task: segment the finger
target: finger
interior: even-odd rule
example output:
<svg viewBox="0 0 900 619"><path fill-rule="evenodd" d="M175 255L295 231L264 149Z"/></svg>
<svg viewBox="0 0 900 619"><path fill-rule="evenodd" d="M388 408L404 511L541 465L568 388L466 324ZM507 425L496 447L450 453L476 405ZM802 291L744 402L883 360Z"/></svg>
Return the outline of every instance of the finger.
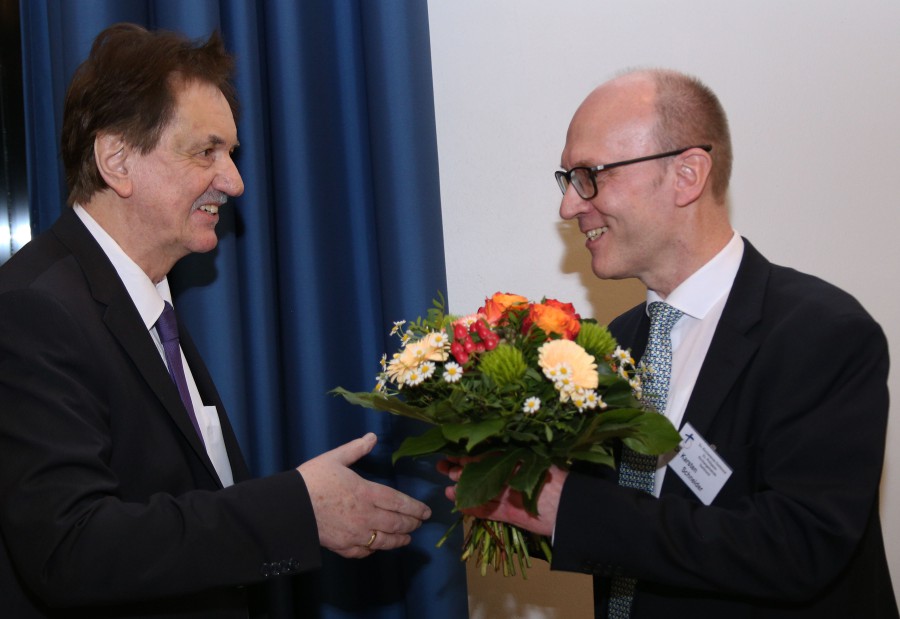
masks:
<svg viewBox="0 0 900 619"><path fill-rule="evenodd" d="M342 465L349 466L371 452L377 442L377 438L375 434L370 432L362 437L344 444L328 452L332 456L336 458Z"/></svg>
<svg viewBox="0 0 900 619"><path fill-rule="evenodd" d="M407 516L410 516L418 520L425 520L431 517L432 512L429 506L403 493L389 487L378 484L372 484L375 494L373 499L374 506L379 509Z"/></svg>
<svg viewBox="0 0 900 619"><path fill-rule="evenodd" d="M446 460L437 462L437 471L449 477L453 481L458 481L462 471L464 468L454 461Z"/></svg>
<svg viewBox="0 0 900 619"><path fill-rule="evenodd" d="M455 502L456 498L456 486L454 485L445 487L444 494L445 492L445 497L451 501Z"/></svg>
<svg viewBox="0 0 900 619"><path fill-rule="evenodd" d="M406 534L397 534L381 531L377 531L376 537L372 544L366 549L372 552L379 550L392 550L409 544L411 540L410 536Z"/></svg>
<svg viewBox="0 0 900 619"><path fill-rule="evenodd" d="M442 474L447 475L451 469L455 466L453 462L449 460L441 460L437 462L436 467L437 471Z"/></svg>
<svg viewBox="0 0 900 619"><path fill-rule="evenodd" d="M397 534L406 534L416 530L422 525L423 520L409 516L383 510L375 509L368 520L368 525L371 530L382 531L386 533Z"/></svg>
<svg viewBox="0 0 900 619"><path fill-rule="evenodd" d="M375 550L366 548L363 546L355 545L350 547L333 550L342 557L352 559L357 559L364 558L373 554Z"/></svg>

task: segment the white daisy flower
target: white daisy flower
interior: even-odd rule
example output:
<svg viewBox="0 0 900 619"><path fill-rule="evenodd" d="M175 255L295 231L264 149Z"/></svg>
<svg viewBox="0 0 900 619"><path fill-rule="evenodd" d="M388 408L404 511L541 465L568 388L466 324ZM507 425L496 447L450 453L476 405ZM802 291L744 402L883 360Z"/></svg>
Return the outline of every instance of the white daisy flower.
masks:
<svg viewBox="0 0 900 619"><path fill-rule="evenodd" d="M390 335L392 336L398 333L402 327L406 322L405 320L402 320L398 321L394 321L392 330L390 331Z"/></svg>
<svg viewBox="0 0 900 619"><path fill-rule="evenodd" d="M570 375L560 374L562 375L558 376L554 382L557 389L561 391L565 391L571 393L575 391L576 387L572 380Z"/></svg>
<svg viewBox="0 0 900 619"><path fill-rule="evenodd" d="M583 412L585 409L585 395L578 390L571 395L571 401L573 405L577 408L579 412Z"/></svg>
<svg viewBox="0 0 900 619"><path fill-rule="evenodd" d="M409 371L405 376L404 383L410 386L416 386L420 384L424 381L425 377L422 371L418 367Z"/></svg>
<svg viewBox="0 0 900 619"><path fill-rule="evenodd" d="M561 380L557 380L554 384L560 395L560 402L564 403L569 401L577 391L575 386L571 381Z"/></svg>
<svg viewBox="0 0 900 619"><path fill-rule="evenodd" d="M433 332L429 334L429 344L435 348L440 349L449 346L450 342L449 337L445 331L441 331L437 332Z"/></svg>
<svg viewBox="0 0 900 619"><path fill-rule="evenodd" d="M526 414L534 414L539 411L541 406L541 400L537 397L529 397L525 402L522 409Z"/></svg>
<svg viewBox="0 0 900 619"><path fill-rule="evenodd" d="M449 383L456 383L462 378L463 370L461 366L454 362L448 362L444 367L443 380Z"/></svg>
<svg viewBox="0 0 900 619"><path fill-rule="evenodd" d="M426 361L419 366L419 370L422 375L422 380L425 380L429 378L434 374L435 370L435 363L430 361Z"/></svg>
<svg viewBox="0 0 900 619"><path fill-rule="evenodd" d="M621 363L626 363L632 365L634 364L634 360L631 356L629 352L617 346L613 354L614 359L615 359Z"/></svg>

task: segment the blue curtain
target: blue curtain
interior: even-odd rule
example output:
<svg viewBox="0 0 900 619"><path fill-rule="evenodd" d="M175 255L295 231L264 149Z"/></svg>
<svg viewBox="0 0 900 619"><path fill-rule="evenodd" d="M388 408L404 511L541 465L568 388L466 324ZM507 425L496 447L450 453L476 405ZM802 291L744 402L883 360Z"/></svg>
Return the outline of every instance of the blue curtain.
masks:
<svg viewBox="0 0 900 619"><path fill-rule="evenodd" d="M372 388L382 352L391 351L387 332L393 320L424 315L434 295L446 290L426 0L99 0L22 0L27 150L33 229L38 233L54 222L65 202L64 176L57 155L65 87L98 32L114 22L128 21L205 38L218 28L237 59L236 83L242 107L237 162L245 181L246 193L222 211L219 246L212 253L185 258L170 276L179 308L210 367L252 468L261 475L283 470L371 430L381 437L376 451L356 468L364 476L396 487L431 504L436 516L415 534L411 547L353 562L325 552L325 567L281 601L299 617L458 618L467 616L464 570L458 560L459 534L439 550L434 546L453 519L431 461L404 462L392 468L389 456L406 435L422 429L383 414L354 409L326 393L336 385L362 391Z"/></svg>

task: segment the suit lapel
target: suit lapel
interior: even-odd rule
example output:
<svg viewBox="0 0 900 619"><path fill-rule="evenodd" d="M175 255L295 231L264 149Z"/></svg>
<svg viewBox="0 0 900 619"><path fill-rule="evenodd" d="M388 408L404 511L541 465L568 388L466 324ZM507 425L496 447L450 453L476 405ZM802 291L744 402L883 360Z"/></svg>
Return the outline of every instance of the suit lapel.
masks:
<svg viewBox="0 0 900 619"><path fill-rule="evenodd" d="M206 366L197 348L189 334L183 326L179 317L179 330L182 349L198 388L204 402L209 402L216 406L223 438L232 472L233 479L235 483L249 479L251 475L245 462L234 432L224 408L222 401Z"/></svg>
<svg viewBox="0 0 900 619"><path fill-rule="evenodd" d="M124 285L103 251L71 209L67 209L53 227L54 232L63 244L67 246L81 266L94 299L105 307L102 316L102 321L130 357L138 371L159 399L162 405L217 483L221 483L204 447L193 426L181 400L176 386L171 379L159 353Z"/></svg>
<svg viewBox="0 0 900 619"><path fill-rule="evenodd" d="M756 352L758 344L748 335L753 326L760 322L770 264L745 238L744 254L738 272L685 411L684 420L689 421L701 435L705 434L713 420L720 411L727 396Z"/></svg>
<svg viewBox="0 0 900 619"><path fill-rule="evenodd" d="M641 358L647 345L649 333L649 320L646 309L646 303L642 303L613 320L609 325L609 329L619 345L630 350L632 357L637 360Z"/></svg>

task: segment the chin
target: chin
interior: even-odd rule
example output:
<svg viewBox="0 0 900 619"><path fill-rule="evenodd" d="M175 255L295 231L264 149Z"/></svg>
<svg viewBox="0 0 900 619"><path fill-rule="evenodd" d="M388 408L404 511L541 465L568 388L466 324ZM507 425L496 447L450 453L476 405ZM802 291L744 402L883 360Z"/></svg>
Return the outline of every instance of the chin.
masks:
<svg viewBox="0 0 900 619"><path fill-rule="evenodd" d="M628 278L630 275L623 274L615 269L610 267L608 264L600 264L592 263L592 271L597 278L607 280L615 280Z"/></svg>
<svg viewBox="0 0 900 619"><path fill-rule="evenodd" d="M192 243L190 244L189 249L191 253L206 253L215 249L218 243L218 239L215 234L211 234L211 238L194 239Z"/></svg>

